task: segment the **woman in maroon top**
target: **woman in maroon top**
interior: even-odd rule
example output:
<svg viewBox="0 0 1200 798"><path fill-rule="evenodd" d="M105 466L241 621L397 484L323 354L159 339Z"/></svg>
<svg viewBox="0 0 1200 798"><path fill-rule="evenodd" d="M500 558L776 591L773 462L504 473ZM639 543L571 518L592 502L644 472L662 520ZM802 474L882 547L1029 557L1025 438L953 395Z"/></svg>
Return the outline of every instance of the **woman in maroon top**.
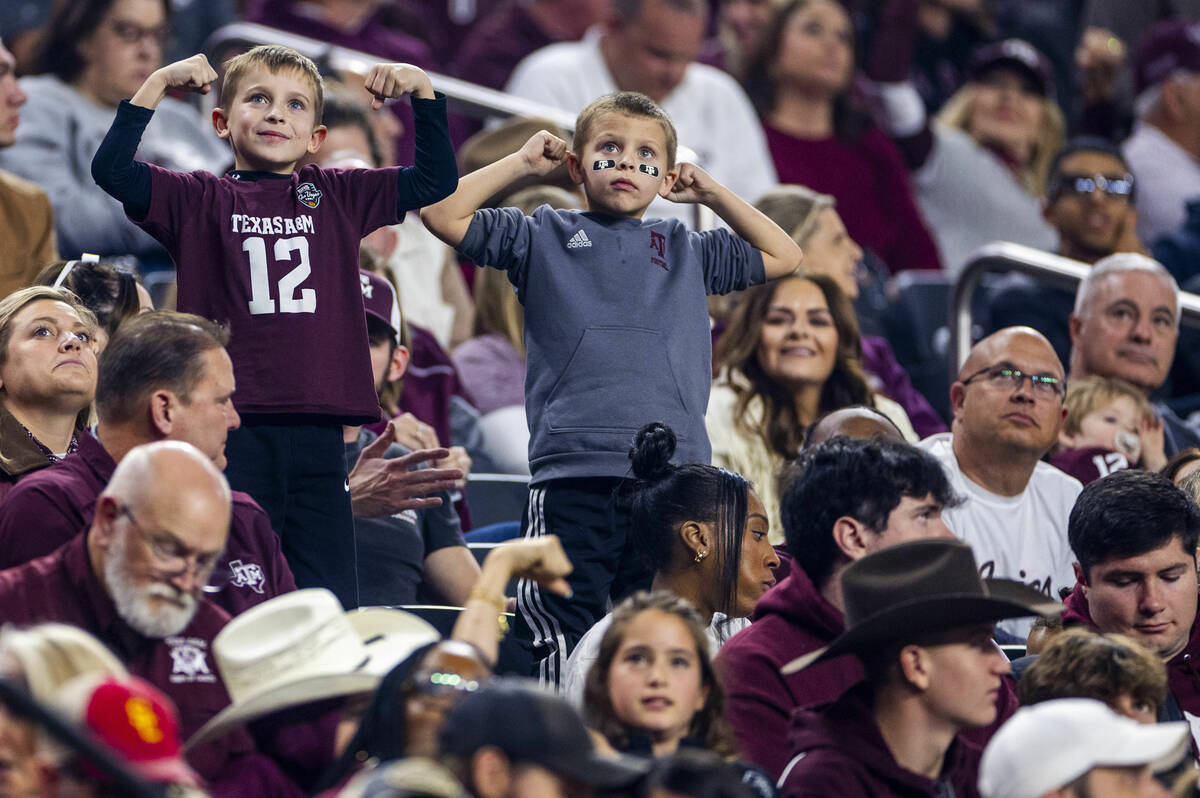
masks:
<svg viewBox="0 0 1200 798"><path fill-rule="evenodd" d="M15 482L26 474L50 465L76 450L77 432L86 426L96 386L97 362L94 339L96 325L94 315L69 291L39 286L21 289L0 300L0 504Z"/></svg>
<svg viewBox="0 0 1200 798"><path fill-rule="evenodd" d="M937 250L914 201L907 171L890 138L872 124L866 112L856 107L850 90L854 72L853 30L848 13L837 0L793 0L777 12L762 47L749 66L743 84L759 111L780 181L803 185L834 196L850 236L879 255L893 273L910 269L941 269Z"/></svg>

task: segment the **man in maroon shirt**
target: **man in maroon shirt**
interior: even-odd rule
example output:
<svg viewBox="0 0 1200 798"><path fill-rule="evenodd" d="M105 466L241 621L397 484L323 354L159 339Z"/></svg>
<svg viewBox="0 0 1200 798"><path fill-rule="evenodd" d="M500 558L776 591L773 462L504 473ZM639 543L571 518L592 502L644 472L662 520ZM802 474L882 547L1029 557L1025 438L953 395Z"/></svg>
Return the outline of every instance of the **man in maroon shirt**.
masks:
<svg viewBox="0 0 1200 798"><path fill-rule="evenodd" d="M761 598L753 617L754 623L723 646L715 665L726 678L726 713L745 758L778 778L788 760L788 723L794 709L829 704L863 679L863 671L855 660L843 659L784 676L779 669L791 659L826 645L845 629L840 576L852 563L873 552L913 539L953 537L941 518L941 509L959 502L938 462L926 453L899 441L836 438L803 453L793 479L784 492L781 511L788 550L796 560L790 574ZM1006 682L1000 709L1002 720L1016 710L1015 695Z"/></svg>
<svg viewBox="0 0 1200 798"><path fill-rule="evenodd" d="M209 654L212 640L230 617L202 595L226 544L231 512L229 487L210 459L188 443L164 441L134 448L123 457L97 501L91 527L49 555L0 573L0 620L23 625L51 621L79 626L105 643L133 673L164 691L178 707L185 739L230 702ZM282 775L273 762L255 751L252 739L244 731L190 751L189 762L213 786L212 795L299 795L298 789Z"/></svg>
<svg viewBox="0 0 1200 798"><path fill-rule="evenodd" d="M227 430L238 427L239 417L233 406L234 379L231 362L224 348L229 332L198 316L165 311L142 315L124 324L102 355L96 402L99 419L95 437L81 432L78 454L30 476L38 478L13 490L0 513L0 568L10 568L52 552L85 529L92 518L95 503L122 458L135 446L163 439L190 442L222 469L226 466L224 449ZM216 572L224 575L225 585L211 599L232 615L297 587L267 515L248 494L234 491L232 520L227 547Z"/></svg>

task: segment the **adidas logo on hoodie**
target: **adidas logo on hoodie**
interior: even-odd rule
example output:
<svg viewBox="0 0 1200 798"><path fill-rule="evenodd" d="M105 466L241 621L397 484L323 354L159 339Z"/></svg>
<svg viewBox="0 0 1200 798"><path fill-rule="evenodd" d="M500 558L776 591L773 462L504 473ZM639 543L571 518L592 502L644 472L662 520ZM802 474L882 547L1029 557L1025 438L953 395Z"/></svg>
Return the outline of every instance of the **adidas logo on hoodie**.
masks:
<svg viewBox="0 0 1200 798"><path fill-rule="evenodd" d="M570 249L588 247L592 247L592 243L585 233L583 229L579 229L568 241L566 247Z"/></svg>

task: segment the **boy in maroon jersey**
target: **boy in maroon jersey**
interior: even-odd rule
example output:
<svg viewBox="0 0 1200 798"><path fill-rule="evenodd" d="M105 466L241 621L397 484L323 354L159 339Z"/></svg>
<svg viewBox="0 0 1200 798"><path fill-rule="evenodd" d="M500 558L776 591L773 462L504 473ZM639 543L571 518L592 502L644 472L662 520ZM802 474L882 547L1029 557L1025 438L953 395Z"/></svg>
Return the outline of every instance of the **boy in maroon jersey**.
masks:
<svg viewBox="0 0 1200 798"><path fill-rule="evenodd" d="M374 422L381 416L372 380L357 263L359 240L376 228L399 222L405 212L440 200L454 190L458 176L446 126L444 96L436 95L426 74L407 64L376 65L364 81L378 108L385 100L411 93L416 121L417 165L408 168L327 170L309 164L296 171L300 157L318 150L326 134L321 122L323 92L320 74L310 60L288 47L261 46L228 61L213 124L218 136L231 142L235 169L219 178L205 172L177 173L133 160L141 133L168 89L181 88L206 93L217 74L200 54L153 72L130 101L124 101L91 167L97 183L123 202L129 217L169 249L178 271L178 309L229 323L232 335L228 350L234 364L242 426L227 442L228 479L267 509L300 587L328 586L348 608L357 605L352 518L341 436L341 426Z"/></svg>

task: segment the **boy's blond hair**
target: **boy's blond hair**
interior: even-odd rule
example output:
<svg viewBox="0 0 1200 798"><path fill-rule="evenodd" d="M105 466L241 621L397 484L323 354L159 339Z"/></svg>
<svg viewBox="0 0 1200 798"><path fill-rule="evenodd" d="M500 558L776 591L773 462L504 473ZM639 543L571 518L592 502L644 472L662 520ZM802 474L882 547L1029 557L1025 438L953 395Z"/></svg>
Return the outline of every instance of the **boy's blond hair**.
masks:
<svg viewBox="0 0 1200 798"><path fill-rule="evenodd" d="M1126 397L1131 399L1144 419L1153 415L1153 409L1144 394L1131 384L1119 379L1096 376L1090 376L1071 381L1065 400L1067 414L1063 426L1063 433L1070 436L1079 434L1082 420L1085 416L1121 397Z"/></svg>
<svg viewBox="0 0 1200 798"><path fill-rule="evenodd" d="M576 156L581 155L582 149L591 135L596 121L601 115L613 113L656 120L664 132L668 171L674 169L677 145L677 133L669 116L658 104L646 95L636 92L617 92L605 95L593 101L580 112L576 121L572 148Z"/></svg>
<svg viewBox="0 0 1200 798"><path fill-rule="evenodd" d="M322 77L319 70L313 61L294 49L283 45L261 45L227 60L224 65L219 102L222 109L228 110L235 97L239 82L248 71L256 67L264 67L274 74L288 70L298 71L311 82L314 92L314 125L320 125L322 121L324 101L324 87Z"/></svg>

